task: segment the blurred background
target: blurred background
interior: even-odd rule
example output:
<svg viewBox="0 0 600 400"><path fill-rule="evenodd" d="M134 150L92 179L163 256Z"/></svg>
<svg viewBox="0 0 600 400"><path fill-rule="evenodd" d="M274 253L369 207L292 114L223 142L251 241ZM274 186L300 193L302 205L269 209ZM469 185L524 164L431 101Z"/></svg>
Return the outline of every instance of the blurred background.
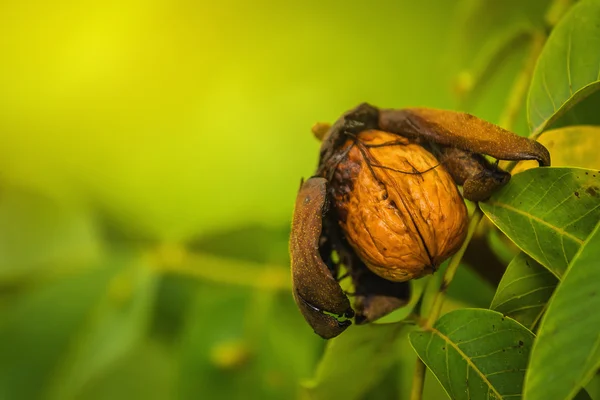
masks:
<svg viewBox="0 0 600 400"><path fill-rule="evenodd" d="M319 144L309 131L315 121L333 122L341 113L364 101L383 107L422 106L466 110L497 123L517 71L522 65L527 45L518 35L542 21L548 1L443 0L354 2L309 0L302 2L225 0L221 1L153 0L55 2L0 1L0 399L94 399L289 398L312 396L300 383L311 381L325 344L304 322L291 297L287 245L291 214L300 178L310 176L316 167ZM408 354L390 361L385 374L349 392L347 398L401 396L409 389L414 357L405 340L398 340L398 354ZM451 305L488 306L493 287L464 267L451 294ZM350 370L322 381L340 391L361 370ZM514 129L525 135L524 112ZM351 367L369 368L370 359L360 359ZM430 397L443 396L440 387L432 387Z"/></svg>

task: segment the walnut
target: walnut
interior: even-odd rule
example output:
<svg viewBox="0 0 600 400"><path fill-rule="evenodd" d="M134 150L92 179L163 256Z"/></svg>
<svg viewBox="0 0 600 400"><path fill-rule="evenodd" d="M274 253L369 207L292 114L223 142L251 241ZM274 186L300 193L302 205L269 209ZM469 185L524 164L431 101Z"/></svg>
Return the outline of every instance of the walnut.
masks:
<svg viewBox="0 0 600 400"><path fill-rule="evenodd" d="M474 202L487 200L495 191L510 182L510 174L488 160L486 155L505 160L537 160L540 166L550 166L550 156L546 148L536 141L521 137L466 113L422 108L398 109L382 109L363 103L342 115L333 126L318 124L312 129L315 136L322 141L318 166L314 175L300 185L295 208L290 239L290 248L294 297L303 316L317 334L325 338L337 336L350 326L352 317L357 324L369 323L408 303L410 296L409 280L431 273L447 258L457 251L467 235L467 212L462 197ZM341 267L353 281L353 306L339 283ZM462 196L456 186L463 187Z"/></svg>
<svg viewBox="0 0 600 400"><path fill-rule="evenodd" d="M360 133L355 141L348 140L341 152L350 149L346 158L337 165L331 184L331 188L339 222L349 243L368 268L384 279L397 282L407 281L434 272L441 263L457 251L466 236L468 221L466 206L451 176L432 154L419 145L389 133L376 130L368 130Z"/></svg>

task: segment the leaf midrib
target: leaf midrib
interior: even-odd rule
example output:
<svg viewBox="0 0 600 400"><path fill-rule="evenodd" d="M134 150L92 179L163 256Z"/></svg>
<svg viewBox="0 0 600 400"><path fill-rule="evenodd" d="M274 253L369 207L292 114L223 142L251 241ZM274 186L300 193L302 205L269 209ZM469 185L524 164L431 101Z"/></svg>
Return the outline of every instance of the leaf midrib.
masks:
<svg viewBox="0 0 600 400"><path fill-rule="evenodd" d="M485 374L477 368L477 367L465 353L448 337L443 334L438 330L432 327L430 329L432 333L437 334L441 338L449 345L457 351L462 358L466 361L468 366L474 370L482 379L488 387L499 399L503 399L503 397L495 388L492 384L487 378Z"/></svg>

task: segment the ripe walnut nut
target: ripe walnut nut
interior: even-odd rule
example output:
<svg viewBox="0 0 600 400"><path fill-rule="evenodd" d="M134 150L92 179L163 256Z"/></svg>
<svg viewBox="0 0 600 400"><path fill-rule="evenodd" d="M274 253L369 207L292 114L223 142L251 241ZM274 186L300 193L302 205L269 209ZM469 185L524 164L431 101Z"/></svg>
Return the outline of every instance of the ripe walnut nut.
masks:
<svg viewBox="0 0 600 400"><path fill-rule="evenodd" d="M331 191L340 226L351 247L372 271L383 278L391 281L402 282L428 274L459 248L466 236L467 220L467 210L459 191L448 172L443 168L437 168L438 160L420 145L397 139L390 133L374 130L360 132L357 137L359 146L353 146L349 140L343 149L352 146L345 159L337 165L331 184ZM395 142L393 148L384 144Z"/></svg>
<svg viewBox="0 0 600 400"><path fill-rule="evenodd" d="M358 324L371 322L406 304L410 295L408 281L434 272L444 260L453 255L461 246L466 235L468 219L463 197L473 201L483 201L510 180L510 174L489 161L485 155L504 160L537 160L541 167L550 165L549 153L541 144L514 134L492 124L465 113L421 108L405 109L380 109L364 103L344 114L333 126L319 125L312 129L322 141L319 163L315 175L302 184L296 200L290 239L291 264L294 296L302 314L318 335L327 338L335 337L351 324L351 317ZM354 287L353 308L339 283L340 268L347 270ZM456 185L462 186L462 197Z"/></svg>

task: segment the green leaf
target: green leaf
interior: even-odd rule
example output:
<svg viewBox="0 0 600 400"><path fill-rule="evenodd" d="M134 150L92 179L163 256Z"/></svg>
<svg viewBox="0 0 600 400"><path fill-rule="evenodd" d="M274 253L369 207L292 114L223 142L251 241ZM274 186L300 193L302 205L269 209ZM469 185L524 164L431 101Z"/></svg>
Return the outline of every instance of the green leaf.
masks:
<svg viewBox="0 0 600 400"><path fill-rule="evenodd" d="M600 175L599 171L573 168L536 168L514 175L509 184L494 194L489 201L480 204L481 208L491 221L501 230L522 250L558 277L562 275L584 241L600 219Z"/></svg>
<svg viewBox="0 0 600 400"><path fill-rule="evenodd" d="M600 54L597 50L600 46L600 2L593 0L585 0L574 6L553 30L541 54L536 67L530 88L528 100L528 117L531 131L539 133L574 105L596 91L600 88Z"/></svg>
<svg viewBox="0 0 600 400"><path fill-rule="evenodd" d="M600 269L597 264L600 257L600 223L598 225L571 263L549 304L548 309L540 324L538 337L532 351L529 369L527 373L524 394L526 400L560 400L572 398L592 377L600 367L600 301Z"/></svg>
<svg viewBox="0 0 600 400"><path fill-rule="evenodd" d="M59 373L55 374L54 384L49 399L69 399L75 396L87 382L100 375L121 357L137 345L143 338L150 319L156 286L156 275L151 266L141 260L138 254L137 258L129 257L125 259L126 267L112 278L108 285L105 295L91 311L89 317L72 340L69 351L65 353Z"/></svg>
<svg viewBox="0 0 600 400"><path fill-rule="evenodd" d="M529 353L534 341L534 335L519 323L495 311L480 309L463 309L448 313L438 320L432 329L412 332L409 336L411 344L419 356L442 384L452 399L490 399L519 398L523 384Z"/></svg>
<svg viewBox="0 0 600 400"><path fill-rule="evenodd" d="M308 377L316 364L324 341L317 336L303 319L289 292L281 293L263 288L255 290L215 284L201 283L187 318L187 323L182 333L180 355L180 366L179 398L184 399L210 398L215 399L236 399L251 398L270 399L291 398L297 393L299 381Z"/></svg>
<svg viewBox="0 0 600 400"><path fill-rule="evenodd" d="M187 399L212 396L218 398L241 398L245 394L252 398L262 394L258 385L251 385L250 382L261 382L260 372L249 363L254 352L251 346L244 338L244 323L245 305L251 301L251 290L232 288L224 291L222 286L202 284L198 289L193 307L187 317L188 324L182 333L181 346L180 398Z"/></svg>
<svg viewBox="0 0 600 400"><path fill-rule="evenodd" d="M5 307L0 307L0 384L0 399L36 399L41 397L57 368L70 348L73 338L89 316L95 305L102 299L113 276L124 267L122 262L109 260L88 268L80 268L74 273L63 273L60 278L53 281L10 296Z"/></svg>
<svg viewBox="0 0 600 400"><path fill-rule="evenodd" d="M150 340L146 340L139 343L130 351L122 357L100 376L87 383L75 399L82 400L127 400L131 399L160 400L177 398L177 365L174 358L175 349L163 346Z"/></svg>
<svg viewBox="0 0 600 400"><path fill-rule="evenodd" d="M386 372L396 360L395 343L404 325L398 324L380 324L353 327L334 339L328 341L326 351L318 367L314 379L304 384L306 397L314 400L338 398L349 399L360 399L372 387L383 379ZM369 368L364 368L367 361Z"/></svg>
<svg viewBox="0 0 600 400"><path fill-rule="evenodd" d="M390 368L382 372L384 377L375 385L371 386L367 392L362 397L361 399L378 400L401 399L400 388L398 384L399 365L396 361Z"/></svg>
<svg viewBox="0 0 600 400"><path fill-rule="evenodd" d="M150 333L151 337L158 339L161 341L169 343L178 341L182 331L186 324L186 317L188 316L198 289L202 282L197 279L190 279L190 277L185 275L175 275L167 274L162 276L158 283L156 297L154 304Z"/></svg>
<svg viewBox="0 0 600 400"><path fill-rule="evenodd" d="M548 301L558 283L557 278L545 268L524 253L519 253L508 266L490 306L490 308L516 320L532 331L546 307Z"/></svg>

